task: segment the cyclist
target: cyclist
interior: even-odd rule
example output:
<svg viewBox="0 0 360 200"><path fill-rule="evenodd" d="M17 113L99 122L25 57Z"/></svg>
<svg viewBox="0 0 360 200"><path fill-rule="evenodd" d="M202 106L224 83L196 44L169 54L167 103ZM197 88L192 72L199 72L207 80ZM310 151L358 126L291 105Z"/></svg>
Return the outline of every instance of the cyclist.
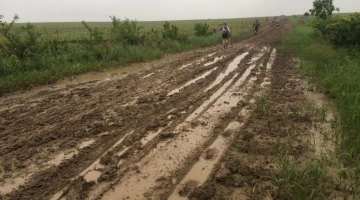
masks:
<svg viewBox="0 0 360 200"><path fill-rule="evenodd" d="M223 41L223 45L225 49L228 45L229 40L230 36L230 28L226 25L228 24L224 23L220 30L222 35Z"/></svg>

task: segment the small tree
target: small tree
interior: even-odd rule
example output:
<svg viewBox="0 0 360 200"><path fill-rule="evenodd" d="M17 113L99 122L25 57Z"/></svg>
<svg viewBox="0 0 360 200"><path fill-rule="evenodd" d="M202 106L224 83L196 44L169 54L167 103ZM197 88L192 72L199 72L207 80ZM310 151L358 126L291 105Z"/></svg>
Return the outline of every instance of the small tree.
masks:
<svg viewBox="0 0 360 200"><path fill-rule="evenodd" d="M32 60L39 55L47 50L46 46L41 39L41 33L37 30L35 26L29 23L17 29L14 29L14 25L19 18L18 15L15 15L10 23L2 21L3 16L0 16L0 34L4 38L4 42L0 43L0 51L3 55L7 56L11 56L13 55L20 59L20 60L24 60L28 59Z"/></svg>
<svg viewBox="0 0 360 200"><path fill-rule="evenodd" d="M198 36L205 36L207 34L209 27L209 26L206 22L204 23L196 23L194 26L195 34Z"/></svg>
<svg viewBox="0 0 360 200"><path fill-rule="evenodd" d="M178 27L174 25L172 25L168 22L166 21L163 25L163 29L162 34L163 38L168 38L173 40L177 40L178 38Z"/></svg>
<svg viewBox="0 0 360 200"><path fill-rule="evenodd" d="M137 21L126 19L122 21L114 16L109 16L112 20L112 27L111 31L113 38L117 41L133 45L136 45L141 43L141 37L140 30L143 28L139 26L138 25Z"/></svg>
<svg viewBox="0 0 360 200"><path fill-rule="evenodd" d="M334 10L335 12L335 10L339 11L339 8L335 8L334 3L333 5L333 0L315 0L313 3L313 8L309 10L312 16L313 15L319 17L320 19L324 19L324 20L331 16Z"/></svg>
<svg viewBox="0 0 360 200"><path fill-rule="evenodd" d="M89 38L88 41L92 44L96 43L100 43L103 39L103 37L104 33L98 28L92 28L84 21L82 21L82 23L86 29L87 29L89 34Z"/></svg>
<svg viewBox="0 0 360 200"><path fill-rule="evenodd" d="M304 16L308 17L309 16L311 15L307 12L305 12Z"/></svg>

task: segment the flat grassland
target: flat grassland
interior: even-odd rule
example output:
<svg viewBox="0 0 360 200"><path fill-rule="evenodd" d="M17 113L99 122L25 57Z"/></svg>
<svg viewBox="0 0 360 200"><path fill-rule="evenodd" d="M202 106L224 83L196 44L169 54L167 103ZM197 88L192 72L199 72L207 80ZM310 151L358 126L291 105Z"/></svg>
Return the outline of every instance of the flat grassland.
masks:
<svg viewBox="0 0 360 200"><path fill-rule="evenodd" d="M214 29L217 31L225 21L231 29L232 32L238 32L249 31L252 27L253 22L255 18L236 18L232 19L216 19L194 20L183 20L169 21L170 23L175 25L179 27L179 31L183 34L189 35L194 34L194 23L206 23L210 26L209 30L213 31ZM42 33L47 34L53 34L57 35L61 38L66 39L78 39L87 36L87 31L81 22L48 22L44 23L33 23ZM162 29L164 21L138 21L138 24L142 27L144 31L153 29L158 30ZM110 21L108 22L87 22L90 27L98 28L106 32L109 33L112 25ZM265 22L267 18L263 17L258 19ZM272 20L269 16L267 20ZM109 37L108 34L105 36Z"/></svg>

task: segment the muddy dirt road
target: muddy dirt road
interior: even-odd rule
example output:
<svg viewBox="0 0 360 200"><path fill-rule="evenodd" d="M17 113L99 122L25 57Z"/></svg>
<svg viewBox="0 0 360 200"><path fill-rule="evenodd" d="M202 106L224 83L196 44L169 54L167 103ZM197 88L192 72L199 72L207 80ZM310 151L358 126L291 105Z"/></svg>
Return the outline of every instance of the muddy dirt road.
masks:
<svg viewBox="0 0 360 200"><path fill-rule="evenodd" d="M279 41L281 31L268 27L257 35L235 44L224 50L218 46L169 56L161 60L153 62L146 69L130 74L121 73L102 80L74 84L62 87L49 87L44 90L5 97L0 100L0 199L181 199L188 199L178 194L179 186L191 179L197 187L204 183L232 141L240 131L253 112L255 97L271 88L273 62L280 63L277 51L274 47ZM283 30L289 28L284 25Z"/></svg>

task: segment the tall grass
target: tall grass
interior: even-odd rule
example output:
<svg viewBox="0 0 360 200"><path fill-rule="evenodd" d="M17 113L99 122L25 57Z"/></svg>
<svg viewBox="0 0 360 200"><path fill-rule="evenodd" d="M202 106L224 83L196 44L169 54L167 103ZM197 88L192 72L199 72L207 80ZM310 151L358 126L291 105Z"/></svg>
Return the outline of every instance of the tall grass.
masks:
<svg viewBox="0 0 360 200"><path fill-rule="evenodd" d="M289 162L288 158L284 157L278 161L279 173L273 178L272 182L277 188L277 199L281 199L306 200L325 200L329 197L331 192L324 184L330 181L330 178L328 177L326 169L317 163L313 161L309 162L305 166L301 167L297 164Z"/></svg>
<svg viewBox="0 0 360 200"><path fill-rule="evenodd" d="M341 135L339 145L343 151L343 156L346 156L347 160L358 164L360 160L360 73L360 50L353 48L343 48L334 47L324 40L320 33L311 28L309 20L304 23L304 20L293 19L294 29L288 36L284 38L281 49L292 52L297 57L301 59L300 66L302 71L313 79L311 80L325 91L329 96L333 98L339 109Z"/></svg>

